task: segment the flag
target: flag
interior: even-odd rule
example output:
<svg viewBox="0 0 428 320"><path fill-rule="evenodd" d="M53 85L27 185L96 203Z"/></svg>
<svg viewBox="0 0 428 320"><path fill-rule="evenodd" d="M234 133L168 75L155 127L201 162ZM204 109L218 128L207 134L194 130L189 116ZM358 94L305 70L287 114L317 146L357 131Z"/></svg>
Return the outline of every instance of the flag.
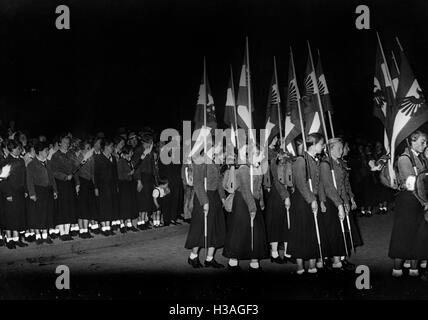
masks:
<svg viewBox="0 0 428 320"><path fill-rule="evenodd" d="M280 133L280 127L279 129L281 119L280 96L278 88L278 84L277 80L275 76L276 70L274 70L270 87L267 105L266 114L266 121L265 128L266 132L265 139L265 143L268 142L268 145L272 140L272 139Z"/></svg>
<svg viewBox="0 0 428 320"><path fill-rule="evenodd" d="M399 76L400 72L399 69L398 64L395 58L394 52L392 52L392 55L391 60L389 64L390 68L390 72L391 80L393 85L393 89L394 87L396 91L397 90L399 82Z"/></svg>
<svg viewBox="0 0 428 320"><path fill-rule="evenodd" d="M388 66L384 60L382 54L382 50L380 46L380 41L378 43L376 54L375 71L374 79L373 98L374 102L373 109L373 115L381 121L385 128L388 140L390 140L391 134L391 130L389 122L389 118L392 108L394 101L394 96L392 84L389 78L388 73Z"/></svg>
<svg viewBox="0 0 428 320"><path fill-rule="evenodd" d="M308 57L306 68L304 81L305 89L304 94L302 98L303 105L303 109L305 121L305 134L318 133L322 133L321 124L321 120L319 112L319 105L317 99L318 89L316 83L316 78L315 71L311 65L310 57Z"/></svg>
<svg viewBox="0 0 428 320"><path fill-rule="evenodd" d="M236 107L234 91L233 84L233 78L232 69L227 90L226 102L224 116L224 122L228 127L232 127L236 130L236 126L235 126L237 119L235 119Z"/></svg>
<svg viewBox="0 0 428 320"><path fill-rule="evenodd" d="M321 61L320 54L318 54L318 58L316 70L316 74L318 82L318 86L323 109L325 112L329 111L332 115L333 113L333 108L325 76L322 66Z"/></svg>
<svg viewBox="0 0 428 320"><path fill-rule="evenodd" d="M418 82L414 75L409 63L403 51L400 51L400 68L399 85L397 90L396 99L392 112L392 117L393 121L391 143L391 158L393 159L394 154L393 153L400 143L405 140L408 136L428 120L428 106Z"/></svg>
<svg viewBox="0 0 428 320"><path fill-rule="evenodd" d="M238 127L246 129L254 128L252 121L252 117L250 113L249 106L248 96L249 84L249 67L248 63L247 54L244 54L244 60L242 66L240 75L238 92L237 99L237 117ZM247 49L248 44L246 44L246 53ZM251 111L253 111L253 107Z"/></svg>
<svg viewBox="0 0 428 320"><path fill-rule="evenodd" d="M195 129L201 128L204 124L204 119L205 105L206 103L206 125L207 127L215 129L217 126L215 111L215 107L208 80L206 74L204 67L204 71L199 89L199 93L197 103L194 119Z"/></svg>
<svg viewBox="0 0 428 320"><path fill-rule="evenodd" d="M229 82L227 89L226 102L224 116L224 123L231 128L231 133L226 143L230 142L235 147L237 147L237 136L236 138L237 130L236 107L234 90L233 73L231 66L231 72Z"/></svg>
<svg viewBox="0 0 428 320"><path fill-rule="evenodd" d="M296 137L301 133L300 119L299 115L298 104L301 98L294 69L294 65L293 56L290 50L289 70L288 75L288 87L286 108L285 125L285 134L284 136L285 140L285 144L288 150L288 145L293 142Z"/></svg>

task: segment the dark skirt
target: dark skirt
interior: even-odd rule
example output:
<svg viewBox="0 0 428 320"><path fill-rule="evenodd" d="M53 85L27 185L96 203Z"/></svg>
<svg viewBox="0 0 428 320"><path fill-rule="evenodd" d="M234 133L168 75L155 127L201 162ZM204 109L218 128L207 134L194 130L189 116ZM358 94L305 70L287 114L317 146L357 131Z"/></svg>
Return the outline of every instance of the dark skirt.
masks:
<svg viewBox="0 0 428 320"><path fill-rule="evenodd" d="M209 210L207 220L207 245L208 247L220 248L224 246L226 229L225 222L225 218L220 197L217 190L213 191L208 190L207 192L209 203ZM203 208L200 204L196 195L195 194L193 207L192 218L185 246L186 249L192 249L195 247L203 248L205 246L204 241L204 217Z"/></svg>
<svg viewBox="0 0 428 320"><path fill-rule="evenodd" d="M274 185L273 185L270 191L269 197L267 197L267 204L265 214L265 218L267 239L268 243L277 242L287 242L289 238L289 231L288 226L287 213L284 202L281 197Z"/></svg>
<svg viewBox="0 0 428 320"><path fill-rule="evenodd" d="M77 203L76 194L74 180L64 181L56 179L55 178L57 187L58 195L56 202L57 203L54 221L56 225L67 224L73 224L77 222L76 218L77 214Z"/></svg>
<svg viewBox="0 0 428 320"><path fill-rule="evenodd" d="M398 193L395 203L394 216L394 221L391 236L388 256L391 258L410 259L415 259L415 248L418 230L423 220L423 207L411 191L402 191Z"/></svg>
<svg viewBox="0 0 428 320"><path fill-rule="evenodd" d="M98 215L98 221L102 222L106 222L120 219L118 211L119 211L119 202L118 195L116 187L113 183L106 183L98 186L99 194L97 201L99 210Z"/></svg>
<svg viewBox="0 0 428 320"><path fill-rule="evenodd" d="M125 181L119 180L119 215L121 220L131 219L135 219L138 217L137 198L137 183L134 181Z"/></svg>
<svg viewBox="0 0 428 320"><path fill-rule="evenodd" d="M223 252L223 256L230 258L241 260L259 259L265 259L269 257L269 248L266 239L266 229L262 212L258 200L256 200L257 210L254 221L253 236L253 250L251 250L251 219L247 204L239 191L235 191L232 208L232 212L228 213L227 226L227 231L224 249Z"/></svg>
<svg viewBox="0 0 428 320"><path fill-rule="evenodd" d="M416 243L414 249L414 255L415 259L422 260L428 260L428 222L424 219L423 218L419 226L416 237Z"/></svg>
<svg viewBox="0 0 428 320"><path fill-rule="evenodd" d="M325 213L318 213L324 216L325 222L324 226L326 230L325 234L328 245L322 247L323 251L323 255L326 257L341 256L346 256L346 251L345 247L346 231L344 235L342 232L340 220L338 216L338 209L331 199L327 199L325 204L327 209ZM343 221L344 231L347 229L346 219Z"/></svg>
<svg viewBox="0 0 428 320"><path fill-rule="evenodd" d="M12 201L7 201L5 197L3 200L2 217L2 229L7 230L21 231L27 229L26 204L25 194L25 190L26 189L22 188L12 190Z"/></svg>
<svg viewBox="0 0 428 320"><path fill-rule="evenodd" d="M28 202L28 208L27 215L28 227L31 229L46 229L53 228L55 224L54 221L54 206L55 204L53 194L53 189L51 186L47 187L39 186L35 185L35 191L37 199L36 201L30 200Z"/></svg>
<svg viewBox="0 0 428 320"><path fill-rule="evenodd" d="M314 215L311 209L311 205L306 202L306 201L300 192L297 187L291 197L291 202L290 215L291 225L290 236L287 251L290 254L295 258L298 258L306 260L320 258L320 254L317 240L315 223L314 219ZM319 217L323 213L318 213ZM321 237L321 227L320 229L320 239Z"/></svg>
<svg viewBox="0 0 428 320"><path fill-rule="evenodd" d="M148 213L152 212L156 210L156 208L153 201L152 194L154 188L155 182L154 177L150 174L148 174L142 173L142 179L141 179L143 187L142 191L137 193L137 199L138 211L141 212L148 212Z"/></svg>
<svg viewBox="0 0 428 320"><path fill-rule="evenodd" d="M86 220L98 220L97 214L96 201L96 197L94 191L94 185L92 181L81 177L79 177L80 183L80 189L78 197L77 195L78 218Z"/></svg>

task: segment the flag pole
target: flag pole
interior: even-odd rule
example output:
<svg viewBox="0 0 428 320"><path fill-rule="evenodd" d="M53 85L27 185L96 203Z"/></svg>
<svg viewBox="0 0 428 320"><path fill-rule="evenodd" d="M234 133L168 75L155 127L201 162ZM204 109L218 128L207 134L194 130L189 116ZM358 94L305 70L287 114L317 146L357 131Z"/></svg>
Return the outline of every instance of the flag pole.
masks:
<svg viewBox="0 0 428 320"><path fill-rule="evenodd" d="M248 37L246 37L246 53L247 67L246 65L247 70L246 75L247 73L248 97L248 104L250 119L250 124L249 122L250 130L249 137L251 136L252 138L252 111L251 90L251 86L250 65L249 54ZM253 252L254 244L254 219L252 216L251 218L250 224L251 228L251 249ZM253 159L251 159L250 166L250 187L252 195L254 191L253 178L253 165L252 163ZM255 143L255 141L254 141L250 143Z"/></svg>
<svg viewBox="0 0 428 320"><path fill-rule="evenodd" d="M274 72L276 88L278 94L277 103L278 120L279 124L280 140L280 145L282 148L285 153L285 141L283 141L283 136L281 120L280 98L279 86L278 82L277 71L276 61L276 57L274 55Z"/></svg>
<svg viewBox="0 0 428 320"><path fill-rule="evenodd" d="M331 131L332 135L332 138L335 138L334 130L333 126L332 115L329 109L328 112L327 110L330 126ZM319 49L317 49L319 60L321 63L321 58ZM324 76L325 78L325 74L324 72ZM318 82L318 79L317 80Z"/></svg>
<svg viewBox="0 0 428 320"><path fill-rule="evenodd" d="M300 101L300 94L299 94L297 85L296 83L297 103L299 116L302 136L303 139L304 153L305 164L308 181L310 191L313 192L313 188L311 174L310 170L308 167L306 154L308 150L307 149L306 139L302 113ZM320 238L320 234L318 225L317 216L317 211L313 211L316 231L316 235L318 244L318 247L321 259L323 262L323 257ZM294 78L296 79L296 75L293 55L292 48L290 45L290 55L293 73Z"/></svg>
<svg viewBox="0 0 428 320"><path fill-rule="evenodd" d="M207 91L207 87L206 66L206 59L204 55L204 72L203 70L204 76L204 130L206 130L207 124L207 98L208 100ZM204 184L205 192L207 192L207 138L205 135L204 140L204 153L205 165ZM208 230L207 221L207 213L204 212L204 238L205 254L207 259L207 248L208 250L207 243L207 228Z"/></svg>
<svg viewBox="0 0 428 320"><path fill-rule="evenodd" d="M234 88L233 73L232 65L230 63L231 79L231 87L233 103L234 116L235 134L235 139L237 148L239 151L239 143L238 134L237 117L236 104Z"/></svg>
<svg viewBox="0 0 428 320"><path fill-rule="evenodd" d="M398 75L400 75L400 71L398 65L394 52L395 51L391 51L392 53L392 58L397 71ZM401 45L400 46L401 48Z"/></svg>
<svg viewBox="0 0 428 320"><path fill-rule="evenodd" d="M401 51L404 52L403 48L400 42L398 37L397 36L395 37L398 45Z"/></svg>
<svg viewBox="0 0 428 320"><path fill-rule="evenodd" d="M393 96L394 101L396 97L396 93L397 89L392 81L387 62L385 56L382 44L378 33L376 30L376 34L383 61L384 61L386 74L388 80L391 84ZM395 172L393 168L395 154L395 149L392 145L392 141L389 141L390 145L391 156L389 160L388 161L388 166L391 182L392 183L396 178ZM402 49L400 44L398 40L398 42L401 49Z"/></svg>

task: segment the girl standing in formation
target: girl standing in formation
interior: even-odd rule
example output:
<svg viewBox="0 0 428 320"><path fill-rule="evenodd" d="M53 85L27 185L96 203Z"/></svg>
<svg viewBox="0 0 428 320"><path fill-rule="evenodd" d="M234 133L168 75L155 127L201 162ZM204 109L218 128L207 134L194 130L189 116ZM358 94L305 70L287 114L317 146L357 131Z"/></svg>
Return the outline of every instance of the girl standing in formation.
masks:
<svg viewBox="0 0 428 320"><path fill-rule="evenodd" d="M228 269L232 271L240 271L239 260L250 260L249 271L261 271L259 260L269 258L269 251L266 239L266 231L264 219L262 212L264 207L262 183L264 174L260 167L260 163L258 160L259 150L255 150L256 155L245 165L240 165L236 172L236 182L232 208L232 212L228 218L227 232L223 254L226 258L229 258ZM246 147L242 147L240 153L240 158L245 159ZM251 178L250 166L253 166L253 173ZM253 190L250 189L253 184Z"/></svg>
<svg viewBox="0 0 428 320"><path fill-rule="evenodd" d="M117 165L118 167L119 191L119 209L121 222L120 229L121 233L125 233L128 231L139 231L133 226L132 221L136 221L138 217L137 198L137 182L133 179L134 169L131 159L133 154L132 148L129 146L124 146L119 160Z"/></svg>
<svg viewBox="0 0 428 320"><path fill-rule="evenodd" d="M79 154L75 160L75 166L79 168L75 175L77 195L77 214L79 226L79 236L84 239L93 238L89 231L89 221L98 220L97 213L95 193L94 182L94 159L91 155L93 151L91 143L88 141L84 141L80 143ZM88 159L84 161L87 157Z"/></svg>
<svg viewBox="0 0 428 320"><path fill-rule="evenodd" d="M73 239L70 234L70 231L77 231L75 227L71 230L70 227L77 222L76 215L76 191L75 184L73 180L73 172L75 168L75 162L70 150L69 149L70 143L70 138L67 136L62 136L59 140L59 150L54 153L50 162L50 165L55 178L58 191L57 209L55 215L55 225L60 229L60 239L64 241Z"/></svg>
<svg viewBox="0 0 428 320"><path fill-rule="evenodd" d="M281 158L278 152L270 162L271 188L267 203L266 213L265 217L267 230L267 239L271 249L271 262L282 264L286 261L279 256L278 249L278 243L284 243L284 252L287 252L287 246L289 235L289 231L287 213L290 207L290 197L286 185L281 182L278 169L283 170L283 166L280 164Z"/></svg>
<svg viewBox="0 0 428 320"><path fill-rule="evenodd" d="M324 147L324 138L319 133L309 134L306 140L307 150L303 155L298 157L293 164L293 168L292 172L295 189L291 197L290 217L291 223L290 239L288 245L290 254L296 258L297 268L297 274L302 275L305 271L305 261L308 261L308 273L313 274L317 273L316 260L321 258L318 245L318 242L314 217L314 213L318 214L318 200L320 173L319 172L319 162L316 156L320 154ZM311 178L311 185L308 183Z"/></svg>
<svg viewBox="0 0 428 320"><path fill-rule="evenodd" d="M205 247L204 226L204 217L207 216L207 249L208 247L207 257L204 263L205 267L224 268L224 266L216 261L214 257L216 249L223 247L225 239L225 219L223 211L222 203L224 203L225 195L222 184L219 165L213 164L205 164L206 157L200 155L193 166L193 182L195 193L192 216L190 227L185 245L185 248L191 250L188 262L192 267L197 268L203 267L199 259L199 249ZM205 184L205 176L206 178L206 187Z"/></svg>
<svg viewBox="0 0 428 320"><path fill-rule="evenodd" d="M26 178L27 186L30 199L28 210L28 224L29 228L34 229L36 234L36 244L42 244L43 242L52 243L47 234L49 228L54 227L54 199L57 199L57 188L55 179L52 171L47 163L48 146L45 143L39 142L34 147L36 155L32 161L27 165ZM64 241L69 240L67 237Z"/></svg>
<svg viewBox="0 0 428 320"><path fill-rule="evenodd" d="M111 229L110 222L116 220L118 217L118 190L117 167L116 158L112 155L113 151L113 142L106 139L101 141L100 148L101 146L101 153L95 156L94 163L94 173L95 195L96 195L99 209L99 220L102 226L102 235L107 236L116 234Z"/></svg>
<svg viewBox="0 0 428 320"><path fill-rule="evenodd" d="M9 178L1 183L3 205L2 212L2 222L3 228L6 232L6 244L9 249L17 246L22 247L28 246L19 236L19 232L27 229L26 208L26 178L25 163L21 156L20 157L22 149L20 143L15 141L10 141L7 143L8 155L1 165L2 167L8 164L11 165L11 170Z"/></svg>

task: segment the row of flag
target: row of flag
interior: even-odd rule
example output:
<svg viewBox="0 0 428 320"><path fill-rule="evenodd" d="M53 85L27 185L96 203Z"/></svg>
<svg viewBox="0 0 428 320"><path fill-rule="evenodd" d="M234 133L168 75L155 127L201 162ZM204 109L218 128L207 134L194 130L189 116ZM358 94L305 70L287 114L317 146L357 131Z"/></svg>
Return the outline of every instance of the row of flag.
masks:
<svg viewBox="0 0 428 320"><path fill-rule="evenodd" d="M377 33L377 46L374 81L373 98L374 102L373 109L373 115L381 121L384 127L384 145L392 160L389 164L391 176L394 174L392 168L398 146L413 132L426 122L428 121L428 107L421 89L402 47L397 37L396 40L400 50L399 61L395 56L393 50L391 55L387 57L384 51L379 35Z"/></svg>
<svg viewBox="0 0 428 320"><path fill-rule="evenodd" d="M273 59L273 73L269 91L266 113L265 129L267 133L265 141L269 144L275 137L279 137L282 144L283 149L295 154L294 141L298 136L317 132L323 134L327 139L334 136L334 132L332 120L333 108L319 50L316 68L313 62L311 49L308 41L308 58L305 71L303 96L301 95L297 81L292 50L290 46L287 94L287 100L285 106L285 117L282 111L282 104L277 74L276 59ZM397 38L397 42L400 48L399 60L392 54L387 61L378 33L373 93L374 103L373 112L374 116L380 119L384 127L384 144L391 157L390 165L392 169L396 149L409 135L423 124L428 121L428 107L418 82L414 75L409 63ZM248 129L254 129L252 118L252 113L254 109L252 101L250 65L248 42L247 38L244 58L239 79L237 96L235 97L235 88L232 67L230 73L224 117L223 122L234 131L239 128ZM209 135L209 130L217 127L215 106L208 81L204 59L204 70L199 92L198 100L194 119L195 129L206 128L204 136ZM328 117L330 132L327 132L325 116Z"/></svg>
<svg viewBox="0 0 428 320"><path fill-rule="evenodd" d="M290 153L295 154L294 140L300 135L302 126L305 128L305 134L316 133L328 134L322 124L321 110L329 115L331 134L334 135L331 119L333 112L330 95L321 62L319 51L316 69L313 64L311 50L308 45L309 54L304 77L304 92L302 97L297 82L292 51L290 47L290 55L288 75L288 90L284 117L283 112L275 56L273 62L274 68L267 102L265 127L266 131L265 143L270 144L275 137L279 137L283 148L287 148ZM233 72L231 67L227 93L226 103L223 122L235 132L238 128L249 129L254 129L252 118L253 106L251 88L251 77L249 65L248 39L246 45L246 52L240 74L237 98L235 96ZM204 70L199 92L194 121L196 130L203 127L216 128L217 124L215 112L215 107L206 73L205 62L204 63ZM300 117L299 109L302 117Z"/></svg>

